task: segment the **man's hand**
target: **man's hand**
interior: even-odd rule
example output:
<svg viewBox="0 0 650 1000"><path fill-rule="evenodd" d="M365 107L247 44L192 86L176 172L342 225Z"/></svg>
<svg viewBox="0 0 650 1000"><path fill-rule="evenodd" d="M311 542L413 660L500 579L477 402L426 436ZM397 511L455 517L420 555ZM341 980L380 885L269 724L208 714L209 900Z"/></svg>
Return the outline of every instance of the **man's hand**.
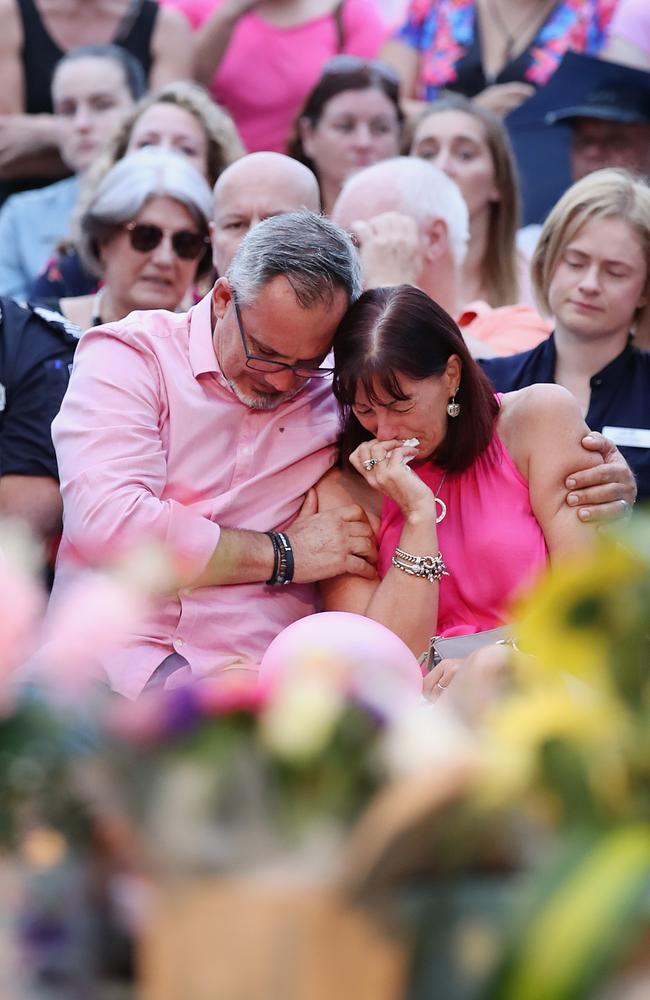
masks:
<svg viewBox="0 0 650 1000"><path fill-rule="evenodd" d="M596 432L592 431L582 439L582 444L587 450L598 452L603 456L604 464L574 473L568 477L565 484L569 492L567 496L567 505L578 508L578 517L584 522L608 522L617 520L627 515L631 510L636 498L637 488L633 473L623 457L611 440Z"/></svg>
<svg viewBox="0 0 650 1000"><path fill-rule="evenodd" d="M346 574L350 574L372 579L376 578L375 566L377 555L376 540L365 513L360 506L352 504L318 513L316 491L312 488L307 495L300 513L287 533L292 545L295 565L294 582L301 583L315 582Z"/></svg>
<svg viewBox="0 0 650 1000"><path fill-rule="evenodd" d="M359 248L365 289L404 284L416 284L422 269L422 258L418 228L415 219L397 212L386 212L374 217L369 221L355 221L351 227L353 236Z"/></svg>

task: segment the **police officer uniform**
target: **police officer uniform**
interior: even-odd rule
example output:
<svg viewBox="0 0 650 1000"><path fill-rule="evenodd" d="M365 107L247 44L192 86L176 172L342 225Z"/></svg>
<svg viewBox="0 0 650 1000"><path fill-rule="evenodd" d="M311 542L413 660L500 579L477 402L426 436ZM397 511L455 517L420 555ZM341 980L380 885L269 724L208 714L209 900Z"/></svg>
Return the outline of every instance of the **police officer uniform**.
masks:
<svg viewBox="0 0 650 1000"><path fill-rule="evenodd" d="M59 409L68 384L74 352L81 330L60 314L40 307L20 305L11 299L0 297L0 475L49 476L58 480L58 473L50 426Z"/></svg>

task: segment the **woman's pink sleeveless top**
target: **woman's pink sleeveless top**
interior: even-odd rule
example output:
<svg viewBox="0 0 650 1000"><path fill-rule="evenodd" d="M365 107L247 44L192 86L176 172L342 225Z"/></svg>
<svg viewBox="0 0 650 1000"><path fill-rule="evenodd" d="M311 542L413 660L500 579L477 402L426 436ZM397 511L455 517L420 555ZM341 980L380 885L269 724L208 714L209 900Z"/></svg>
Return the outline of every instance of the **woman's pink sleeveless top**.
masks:
<svg viewBox="0 0 650 1000"><path fill-rule="evenodd" d="M547 564L548 552L542 530L532 511L528 486L499 437L495 435L488 449L465 472L448 474L439 493L447 508L446 517L437 526L439 547L450 575L442 577L439 587L439 609L437 634L444 636L468 634L499 626L510 620L509 607L512 598ZM379 534L379 572L382 579L388 569L402 530L403 518L395 502L384 497ZM414 471L436 494L445 471L427 462L412 465Z"/></svg>

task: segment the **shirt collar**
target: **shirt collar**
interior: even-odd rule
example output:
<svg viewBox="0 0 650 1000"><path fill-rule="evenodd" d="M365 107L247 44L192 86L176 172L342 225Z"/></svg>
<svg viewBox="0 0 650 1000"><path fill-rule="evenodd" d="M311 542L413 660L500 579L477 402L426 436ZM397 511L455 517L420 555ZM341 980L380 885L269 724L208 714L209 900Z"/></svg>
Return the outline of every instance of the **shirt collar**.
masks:
<svg viewBox="0 0 650 1000"><path fill-rule="evenodd" d="M635 350L632 337L630 336L625 347L622 352L598 372L591 377L590 383L593 385L594 380L598 380L617 381L624 378L623 372Z"/></svg>
<svg viewBox="0 0 650 1000"><path fill-rule="evenodd" d="M211 312L212 288L209 293L192 308L189 313L189 357L192 370L195 377L205 373L220 373L214 349Z"/></svg>

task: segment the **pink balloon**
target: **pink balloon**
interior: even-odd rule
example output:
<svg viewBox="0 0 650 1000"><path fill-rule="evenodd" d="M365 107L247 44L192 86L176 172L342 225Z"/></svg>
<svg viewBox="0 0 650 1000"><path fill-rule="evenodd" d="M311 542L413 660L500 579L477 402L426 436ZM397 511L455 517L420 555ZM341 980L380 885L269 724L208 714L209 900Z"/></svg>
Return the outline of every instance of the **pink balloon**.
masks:
<svg viewBox="0 0 650 1000"><path fill-rule="evenodd" d="M417 660L403 641L386 627L364 616L345 612L323 612L302 618L284 629L270 644L260 664L260 683L272 686L280 681L315 671L329 674L351 694L381 705L398 696L413 697L422 693L422 672Z"/></svg>

